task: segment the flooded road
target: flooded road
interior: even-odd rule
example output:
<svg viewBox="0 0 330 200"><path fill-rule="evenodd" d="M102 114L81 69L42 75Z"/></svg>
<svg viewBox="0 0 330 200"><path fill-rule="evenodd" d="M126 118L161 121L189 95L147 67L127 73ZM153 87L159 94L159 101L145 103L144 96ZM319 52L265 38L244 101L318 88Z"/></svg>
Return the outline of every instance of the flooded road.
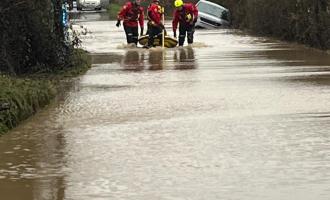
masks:
<svg viewBox="0 0 330 200"><path fill-rule="evenodd" d="M42 200L47 199L70 200L110 199L141 200L216 200L220 199L241 200L329 200L330 193L330 55L294 45L259 37L253 37L231 30L197 30L195 46L163 50L127 49L124 44L125 39L122 29L116 29L114 21L104 21L100 13L87 15L76 23L88 29L88 34L82 36L83 47L93 54L93 68L86 74L75 80L73 85L58 100L14 130L0 138L0 200Z"/></svg>

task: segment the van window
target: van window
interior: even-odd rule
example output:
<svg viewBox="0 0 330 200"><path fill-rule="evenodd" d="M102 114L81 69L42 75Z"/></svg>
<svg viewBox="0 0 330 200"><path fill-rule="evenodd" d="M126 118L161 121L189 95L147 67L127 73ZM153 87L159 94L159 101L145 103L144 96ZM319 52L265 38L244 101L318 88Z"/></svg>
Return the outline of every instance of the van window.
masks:
<svg viewBox="0 0 330 200"><path fill-rule="evenodd" d="M216 17L221 18L222 18L224 14L225 16L227 12L226 10L216 6L211 5L206 3L200 2L198 5L198 9L199 11Z"/></svg>

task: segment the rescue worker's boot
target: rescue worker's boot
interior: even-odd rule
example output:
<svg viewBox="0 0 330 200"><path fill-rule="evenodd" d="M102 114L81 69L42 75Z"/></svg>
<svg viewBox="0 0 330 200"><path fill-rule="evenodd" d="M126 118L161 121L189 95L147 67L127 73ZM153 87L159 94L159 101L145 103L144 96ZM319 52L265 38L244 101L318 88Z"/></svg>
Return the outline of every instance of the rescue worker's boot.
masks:
<svg viewBox="0 0 330 200"><path fill-rule="evenodd" d="M148 42L146 46L143 47L146 48L148 49L153 47L154 39L155 38L151 35L149 35Z"/></svg>
<svg viewBox="0 0 330 200"><path fill-rule="evenodd" d="M193 42L194 37L193 32L187 32L187 36L188 44L192 44Z"/></svg>
<svg viewBox="0 0 330 200"><path fill-rule="evenodd" d="M181 34L179 36L179 46L183 46L185 39L185 35Z"/></svg>
<svg viewBox="0 0 330 200"><path fill-rule="evenodd" d="M132 42L137 46L138 42L138 36L133 36Z"/></svg>
<svg viewBox="0 0 330 200"><path fill-rule="evenodd" d="M194 26L192 26L188 28L187 32L187 36L188 44L193 44L194 36L195 29Z"/></svg>
<svg viewBox="0 0 330 200"><path fill-rule="evenodd" d="M155 37L157 38L159 42L159 46L163 46L162 45L163 40L162 42L163 37L163 33L162 32L160 33Z"/></svg>

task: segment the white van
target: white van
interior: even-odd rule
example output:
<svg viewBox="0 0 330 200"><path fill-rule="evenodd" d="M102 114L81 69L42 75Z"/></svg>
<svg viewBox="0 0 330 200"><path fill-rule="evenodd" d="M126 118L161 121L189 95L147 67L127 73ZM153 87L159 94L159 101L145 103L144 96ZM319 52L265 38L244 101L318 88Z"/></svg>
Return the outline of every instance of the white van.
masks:
<svg viewBox="0 0 330 200"><path fill-rule="evenodd" d="M101 10L102 8L101 4L101 0L78 0L77 5L78 10Z"/></svg>
<svg viewBox="0 0 330 200"><path fill-rule="evenodd" d="M198 7L199 15L196 23L196 27L205 28L209 29L212 28L216 28L227 27L230 25L231 21L230 17L230 13L228 9L222 6L212 2L204 0L200 0L196 5Z"/></svg>

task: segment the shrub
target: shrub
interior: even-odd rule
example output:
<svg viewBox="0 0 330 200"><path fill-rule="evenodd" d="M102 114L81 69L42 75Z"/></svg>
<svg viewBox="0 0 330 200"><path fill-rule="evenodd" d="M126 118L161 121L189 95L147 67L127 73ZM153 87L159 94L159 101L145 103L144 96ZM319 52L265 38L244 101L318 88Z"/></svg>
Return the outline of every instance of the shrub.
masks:
<svg viewBox="0 0 330 200"><path fill-rule="evenodd" d="M2 0L0 6L0 40L1 44L0 55L0 71L4 72L8 72L12 74L20 74L32 72L36 70L35 66L40 66L50 71L56 70L58 68L63 68L66 64L70 49L71 48L64 44L64 39L63 30L61 26L61 10L62 0L45 0L41 1L37 0Z"/></svg>

